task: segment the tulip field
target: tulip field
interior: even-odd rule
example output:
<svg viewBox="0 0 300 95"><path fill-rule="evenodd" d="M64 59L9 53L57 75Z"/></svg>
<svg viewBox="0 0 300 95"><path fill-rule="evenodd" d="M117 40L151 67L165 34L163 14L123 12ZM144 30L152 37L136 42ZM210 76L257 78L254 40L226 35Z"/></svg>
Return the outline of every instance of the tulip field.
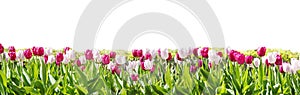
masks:
<svg viewBox="0 0 300 95"><path fill-rule="evenodd" d="M78 52L68 47L61 49L53 49L45 47L39 47L35 46L30 48L22 49L17 49L13 46L5 46L0 43L0 95L9 95L13 94L20 95L28 94L39 95L59 95L63 94L76 95L84 95L88 94L97 95L109 95L113 94L130 95L140 94L155 95L184 95L188 94L197 95L209 95L213 94L232 95L270 95L286 94L289 95L300 95L300 66L299 53L287 50L275 49L269 49L265 47L259 47L254 50L241 51L228 48L224 49L204 47L186 48L174 50L168 49L159 49L155 50L143 49L136 49L129 51L115 50L117 51L106 50L88 49L83 52Z"/></svg>

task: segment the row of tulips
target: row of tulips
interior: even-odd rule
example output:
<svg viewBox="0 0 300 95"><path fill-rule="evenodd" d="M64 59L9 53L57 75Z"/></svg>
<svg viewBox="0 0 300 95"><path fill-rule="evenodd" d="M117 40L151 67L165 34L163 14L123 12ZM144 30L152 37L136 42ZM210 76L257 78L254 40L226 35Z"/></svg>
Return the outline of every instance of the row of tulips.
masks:
<svg viewBox="0 0 300 95"><path fill-rule="evenodd" d="M288 61L283 60L281 53L269 50L265 47L259 47L254 54L239 51L228 48L224 50L210 48L206 47L198 48L190 48L174 50L164 49L153 50L145 49L135 49L129 52L125 51L92 50L88 49L84 53L76 52L68 47L61 50L54 50L50 48L38 47L16 50L13 46L9 46L6 50L0 43L0 95L12 94L16 94L20 95L25 94L181 94L259 94L300 94L300 61L296 57L292 58Z"/></svg>

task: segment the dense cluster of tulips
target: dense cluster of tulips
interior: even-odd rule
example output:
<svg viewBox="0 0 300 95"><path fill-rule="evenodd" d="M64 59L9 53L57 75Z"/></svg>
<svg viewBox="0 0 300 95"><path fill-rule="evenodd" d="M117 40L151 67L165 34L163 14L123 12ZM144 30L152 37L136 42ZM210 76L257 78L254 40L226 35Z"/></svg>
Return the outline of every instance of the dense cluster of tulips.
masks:
<svg viewBox="0 0 300 95"><path fill-rule="evenodd" d="M300 62L298 53L294 53L282 50L272 50L265 47L259 47L258 49L244 52L235 50L229 48L223 49L217 49L205 47L199 48L190 48L174 50L166 49L151 50L147 49L135 49L131 51L114 51L89 49L84 52L76 52L68 47L61 50L54 50L50 48L38 47L34 47L26 49L20 49L16 50L13 45L6 48L0 43L0 95L13 94L21 95L26 94L94 94L106 95L107 94L160 94L206 94L290 94L295 95L300 94Z"/></svg>

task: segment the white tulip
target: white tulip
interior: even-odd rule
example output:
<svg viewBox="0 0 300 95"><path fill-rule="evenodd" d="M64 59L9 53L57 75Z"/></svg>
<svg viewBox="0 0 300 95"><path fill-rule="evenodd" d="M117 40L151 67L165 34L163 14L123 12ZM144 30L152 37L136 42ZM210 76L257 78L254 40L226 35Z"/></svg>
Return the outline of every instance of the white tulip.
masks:
<svg viewBox="0 0 300 95"><path fill-rule="evenodd" d="M271 52L273 53L268 53L268 54L267 58L269 63L272 64L274 64L276 61L276 56L279 54L275 52Z"/></svg>
<svg viewBox="0 0 300 95"><path fill-rule="evenodd" d="M259 67L260 63L260 59L258 58L254 58L254 65L255 67Z"/></svg>
<svg viewBox="0 0 300 95"><path fill-rule="evenodd" d="M188 53L188 50L181 48L183 49L179 49L178 52L178 54L180 58L184 58L187 57Z"/></svg>
<svg viewBox="0 0 300 95"><path fill-rule="evenodd" d="M101 56L98 50L94 49L92 51L94 60L97 62L101 62L102 60Z"/></svg>
<svg viewBox="0 0 300 95"><path fill-rule="evenodd" d="M208 58L210 62L217 64L220 62L221 58L218 54L217 56L217 54L214 50L210 50L208 53Z"/></svg>
<svg viewBox="0 0 300 95"><path fill-rule="evenodd" d="M55 56L53 55L52 55L48 56L48 58L47 63L51 63L50 64L55 62Z"/></svg>
<svg viewBox="0 0 300 95"><path fill-rule="evenodd" d="M286 72L292 72L292 68L290 64L288 63L284 63L282 64L283 68L283 71Z"/></svg>
<svg viewBox="0 0 300 95"><path fill-rule="evenodd" d="M85 64L86 63L86 59L85 56L81 56L80 55L79 60L81 63L81 64Z"/></svg>
<svg viewBox="0 0 300 95"><path fill-rule="evenodd" d="M51 55L52 53L52 48L46 48L44 52L45 55Z"/></svg>
<svg viewBox="0 0 300 95"><path fill-rule="evenodd" d="M127 66L126 67L126 68L128 72L132 72L133 70L138 71L139 65L139 61L129 61Z"/></svg>
<svg viewBox="0 0 300 95"><path fill-rule="evenodd" d="M144 66L146 70L151 70L153 66L153 62L149 60L145 60L144 62Z"/></svg>
<svg viewBox="0 0 300 95"><path fill-rule="evenodd" d="M166 60L169 56L168 54L168 52L169 54L168 49L165 49L161 51L161 58Z"/></svg>
<svg viewBox="0 0 300 95"><path fill-rule="evenodd" d="M122 64L126 63L126 58L127 57L123 56L116 55L116 60L117 64Z"/></svg>
<svg viewBox="0 0 300 95"><path fill-rule="evenodd" d="M16 54L16 59L19 60L23 60L24 59L24 55L22 50L19 50Z"/></svg>
<svg viewBox="0 0 300 95"><path fill-rule="evenodd" d="M75 60L76 56L74 50L70 50L66 52L67 58L70 60Z"/></svg>

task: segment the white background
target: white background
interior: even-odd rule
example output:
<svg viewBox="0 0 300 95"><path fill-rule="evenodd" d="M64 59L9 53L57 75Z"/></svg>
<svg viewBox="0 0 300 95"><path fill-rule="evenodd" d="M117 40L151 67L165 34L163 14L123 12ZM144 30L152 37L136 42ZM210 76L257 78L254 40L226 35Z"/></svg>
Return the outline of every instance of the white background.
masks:
<svg viewBox="0 0 300 95"><path fill-rule="evenodd" d="M272 48L290 49L294 51L300 51L299 35L300 29L300 0L209 0L208 2L216 14L221 24L225 38L226 46L237 49L254 49L262 45ZM22 48L31 47L35 45L56 48L62 48L66 46L72 46L76 27L81 14L90 1L91 0L15 0L0 0L0 42L6 47L13 45L17 48ZM155 48L160 47L167 47L174 48L170 42L165 38L161 36L152 34L143 36L137 40L133 47L151 47ZM144 41L154 36L159 37L149 42ZM205 44L196 42L196 45L207 45ZM133 12L129 10L125 13ZM99 48L106 48L104 47L96 47Z"/></svg>

